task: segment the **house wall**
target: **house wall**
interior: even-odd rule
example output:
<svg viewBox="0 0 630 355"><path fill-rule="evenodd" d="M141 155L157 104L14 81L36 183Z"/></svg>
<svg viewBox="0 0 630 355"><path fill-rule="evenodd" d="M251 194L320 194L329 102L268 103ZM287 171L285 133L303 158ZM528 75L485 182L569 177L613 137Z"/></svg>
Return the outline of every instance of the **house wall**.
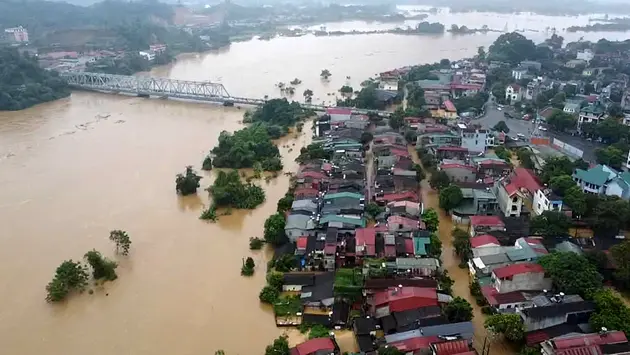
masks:
<svg viewBox="0 0 630 355"><path fill-rule="evenodd" d="M628 199L628 193L627 191L624 195L624 191L620 185L618 181L615 180L608 184L605 191L605 194L609 196L617 196L623 199Z"/></svg>
<svg viewBox="0 0 630 355"><path fill-rule="evenodd" d="M493 273L494 287L501 293L505 293L517 291L521 291L550 289L552 285L551 283L551 279L546 279L544 273L524 273L515 275L510 279L497 279Z"/></svg>
<svg viewBox="0 0 630 355"><path fill-rule="evenodd" d="M522 197L515 193L511 198L507 193L507 192L503 186L498 186L497 191L497 197L499 205L503 214L507 217L519 217L522 211L523 201Z"/></svg>
<svg viewBox="0 0 630 355"><path fill-rule="evenodd" d="M350 120L351 116L351 114L330 114L331 120L331 122L338 122Z"/></svg>
<svg viewBox="0 0 630 355"><path fill-rule="evenodd" d="M458 182L474 182L476 179L476 173L470 169L458 168L449 168L443 170L447 175L451 181Z"/></svg>
<svg viewBox="0 0 630 355"><path fill-rule="evenodd" d="M554 326L562 324L566 321L566 315L564 314L555 317L551 317L540 319L532 319L521 314L521 319L522 317L526 332L543 329Z"/></svg>
<svg viewBox="0 0 630 355"><path fill-rule="evenodd" d="M487 136L487 132L481 132L477 131L475 132L462 132L462 138L461 147L467 148L470 152L485 152L486 146Z"/></svg>
<svg viewBox="0 0 630 355"><path fill-rule="evenodd" d="M531 307L533 303L530 301L522 301L524 302L520 302L501 304L497 306L499 307L493 307L497 310L502 313L506 312L509 310L516 308L527 308Z"/></svg>
<svg viewBox="0 0 630 355"><path fill-rule="evenodd" d="M559 212L562 211L562 207L563 203L562 201L552 201L547 198L542 190L538 190L534 196L533 205L533 210L536 215L541 215L545 211L555 211Z"/></svg>
<svg viewBox="0 0 630 355"><path fill-rule="evenodd" d="M297 241L297 239L301 236L314 235L315 232L312 230L306 230L298 228L291 228L289 229L285 229L285 233L289 240L293 242Z"/></svg>

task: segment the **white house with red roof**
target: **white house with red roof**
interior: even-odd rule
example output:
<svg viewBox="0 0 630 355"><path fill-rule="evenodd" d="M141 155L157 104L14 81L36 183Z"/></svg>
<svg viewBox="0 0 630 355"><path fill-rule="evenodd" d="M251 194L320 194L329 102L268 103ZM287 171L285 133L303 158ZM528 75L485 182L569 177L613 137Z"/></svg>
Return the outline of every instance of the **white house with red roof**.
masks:
<svg viewBox="0 0 630 355"><path fill-rule="evenodd" d="M470 229L469 229L471 237L474 237L478 235L485 234L492 231L505 231L505 224L499 216L471 216L470 219Z"/></svg>
<svg viewBox="0 0 630 355"><path fill-rule="evenodd" d="M545 277L545 271L540 264L527 262L527 263L514 264L494 269L492 273L493 287L500 293L505 293L519 291L541 291L547 289L551 289L552 285L551 279Z"/></svg>
<svg viewBox="0 0 630 355"><path fill-rule="evenodd" d="M505 92L505 98L507 101L512 103L521 101L523 97L523 88L519 85L514 83L507 86Z"/></svg>
<svg viewBox="0 0 630 355"><path fill-rule="evenodd" d="M523 168L515 168L511 175L496 182L493 188L501 210L506 217L516 217L520 216L526 201L533 201L537 192L543 188L541 183L537 176L530 170Z"/></svg>
<svg viewBox="0 0 630 355"><path fill-rule="evenodd" d="M500 244L496 237L493 236L488 234L484 234L471 238L470 241L471 247L472 249L488 247L496 246L500 246Z"/></svg>

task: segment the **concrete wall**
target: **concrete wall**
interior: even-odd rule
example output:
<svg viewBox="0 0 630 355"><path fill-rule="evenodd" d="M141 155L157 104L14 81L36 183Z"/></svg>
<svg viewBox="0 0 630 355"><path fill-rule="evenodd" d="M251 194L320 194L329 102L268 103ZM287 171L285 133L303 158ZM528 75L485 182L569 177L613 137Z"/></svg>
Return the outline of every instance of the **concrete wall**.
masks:
<svg viewBox="0 0 630 355"><path fill-rule="evenodd" d="M544 277L544 273L524 273L515 275L511 279L495 279L494 286L500 293L505 293L517 291L528 291L550 289L552 285L551 280Z"/></svg>

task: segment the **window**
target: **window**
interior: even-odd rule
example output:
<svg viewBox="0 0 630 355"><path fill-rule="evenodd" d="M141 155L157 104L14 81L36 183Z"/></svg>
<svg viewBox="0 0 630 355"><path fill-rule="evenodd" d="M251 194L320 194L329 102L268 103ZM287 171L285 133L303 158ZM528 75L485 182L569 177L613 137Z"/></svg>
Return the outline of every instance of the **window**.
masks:
<svg viewBox="0 0 630 355"><path fill-rule="evenodd" d="M511 210L513 211L517 211L518 207L519 206L513 205L512 206Z"/></svg>
<svg viewBox="0 0 630 355"><path fill-rule="evenodd" d="M518 197L516 196L512 198L512 202L515 203L519 202L518 201Z"/></svg>

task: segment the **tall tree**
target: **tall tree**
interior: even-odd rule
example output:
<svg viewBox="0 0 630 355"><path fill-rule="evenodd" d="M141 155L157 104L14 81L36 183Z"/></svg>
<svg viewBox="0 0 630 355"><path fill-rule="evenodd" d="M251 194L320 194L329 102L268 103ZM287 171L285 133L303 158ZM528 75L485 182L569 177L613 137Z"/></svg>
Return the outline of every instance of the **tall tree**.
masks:
<svg viewBox="0 0 630 355"><path fill-rule="evenodd" d="M597 235L612 237L617 234L620 229L625 226L630 216L630 206L627 201L625 201L616 196L608 196L604 197L600 197L595 209L591 225Z"/></svg>
<svg viewBox="0 0 630 355"><path fill-rule="evenodd" d="M265 350L265 355L290 355L290 351L288 343L288 337L285 335L283 335L274 340L272 344L267 346Z"/></svg>
<svg viewBox="0 0 630 355"><path fill-rule="evenodd" d="M509 62L513 64L517 64L524 60L531 59L536 59L536 46L534 42L517 32L512 32L500 35L489 48L488 55L489 60L496 60Z"/></svg>
<svg viewBox="0 0 630 355"><path fill-rule="evenodd" d="M505 121L501 120L492 128L494 130L506 133L509 133L510 131L510 130Z"/></svg>
<svg viewBox="0 0 630 355"><path fill-rule="evenodd" d="M437 211L433 208L429 208L423 212L422 216L422 220L425 224L427 229L428 230L432 232L436 232L438 228L439 224L439 216Z"/></svg>
<svg viewBox="0 0 630 355"><path fill-rule="evenodd" d="M511 314L506 313L502 314L492 315L486 319L484 324L487 329L493 333L498 334L502 334L507 340L515 342L521 341L524 337L525 333L525 327L522 322L521 318L519 314Z"/></svg>
<svg viewBox="0 0 630 355"><path fill-rule="evenodd" d="M592 328L599 330L603 328L622 331L628 336L630 336L630 310L611 290L605 289L599 289L595 294L593 298L595 305L595 311L591 316L589 322Z"/></svg>
<svg viewBox="0 0 630 355"><path fill-rule="evenodd" d="M473 316L473 311L472 307L469 302L464 299L460 297L454 297L453 300L445 305L443 310L444 314L450 322L454 323L459 322L463 322L472 320Z"/></svg>
<svg viewBox="0 0 630 355"><path fill-rule="evenodd" d="M450 185L450 179L446 172L442 170L437 170L439 171L434 171L431 175L429 182L431 188L439 190Z"/></svg>
<svg viewBox="0 0 630 355"><path fill-rule="evenodd" d="M468 261L472 253L470 241L470 235L465 231L461 229L457 228L452 231L453 244L456 254L460 257L462 261Z"/></svg>
<svg viewBox="0 0 630 355"><path fill-rule="evenodd" d="M268 217L264 225L264 237L265 241L272 244L277 245L283 244L286 240L284 229L286 223L283 215L277 213Z"/></svg>
<svg viewBox="0 0 630 355"><path fill-rule="evenodd" d="M577 186L576 183L570 175L558 175L560 176L555 176L551 178L549 183L553 191L560 196L564 196L566 191L570 188Z"/></svg>
<svg viewBox="0 0 630 355"><path fill-rule="evenodd" d="M196 173L192 168L192 166L187 166L184 174L178 174L176 177L176 192L182 195L188 195L196 193L197 189L200 185L199 182L202 177L196 174Z"/></svg>
<svg viewBox="0 0 630 355"><path fill-rule="evenodd" d="M544 256L539 259L539 263L545 270L546 274L550 276L557 291L569 294L578 294L586 298L590 298L595 291L602 286L603 279L596 269L584 256L569 252L555 252Z"/></svg>
<svg viewBox="0 0 630 355"><path fill-rule="evenodd" d="M131 241L126 231L118 230L114 230L110 232L109 239L115 243L117 252L119 252L123 255L128 255L129 250L131 243Z"/></svg>
<svg viewBox="0 0 630 355"><path fill-rule="evenodd" d="M551 239L567 236L570 225L571 227L571 222L568 216L561 212L551 211L544 211L542 214L531 219L530 224L530 231L535 234Z"/></svg>
<svg viewBox="0 0 630 355"><path fill-rule="evenodd" d="M439 206L445 210L449 211L459 206L463 200L463 196L462 192L460 188L454 185L450 185L440 191L439 196Z"/></svg>
<svg viewBox="0 0 630 355"><path fill-rule="evenodd" d="M610 250L610 255L616 268L613 276L618 286L626 290L630 290L630 242L627 241L620 244L613 246Z"/></svg>
<svg viewBox="0 0 630 355"><path fill-rule="evenodd" d="M577 186L573 186L565 191L563 200L566 205L570 207L573 212L573 217L583 216L587 211L587 197L585 193Z"/></svg>

